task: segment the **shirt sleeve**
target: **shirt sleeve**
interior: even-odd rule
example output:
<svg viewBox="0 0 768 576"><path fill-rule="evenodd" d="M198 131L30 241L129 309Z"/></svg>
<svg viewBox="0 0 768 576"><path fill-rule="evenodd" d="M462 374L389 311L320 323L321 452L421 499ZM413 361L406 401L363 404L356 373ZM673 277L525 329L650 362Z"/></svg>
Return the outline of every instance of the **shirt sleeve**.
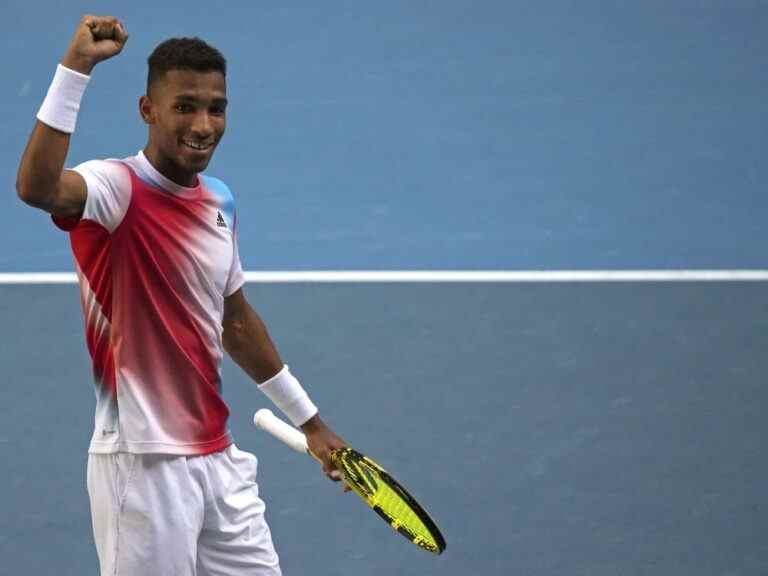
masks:
<svg viewBox="0 0 768 576"><path fill-rule="evenodd" d="M126 213L131 197L131 181L127 167L115 160L92 160L75 166L72 170L80 174L86 182L87 194L85 206L81 219L92 221L102 226L111 233L118 227ZM71 230L80 221L53 217L54 223L64 230Z"/></svg>
<svg viewBox="0 0 768 576"><path fill-rule="evenodd" d="M239 256L238 242L236 233L233 230L233 257L228 276L224 292L224 296L227 297L237 291L245 282L244 274Z"/></svg>

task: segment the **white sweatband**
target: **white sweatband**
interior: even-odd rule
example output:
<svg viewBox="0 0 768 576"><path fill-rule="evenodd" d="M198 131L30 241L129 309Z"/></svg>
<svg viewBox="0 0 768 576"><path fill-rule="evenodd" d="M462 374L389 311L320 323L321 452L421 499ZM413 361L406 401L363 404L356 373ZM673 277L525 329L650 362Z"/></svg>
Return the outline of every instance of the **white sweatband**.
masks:
<svg viewBox="0 0 768 576"><path fill-rule="evenodd" d="M55 129L70 134L74 132L81 100L91 76L77 72L59 64L44 101L37 115L38 120Z"/></svg>
<svg viewBox="0 0 768 576"><path fill-rule="evenodd" d="M261 391L284 413L295 426L299 426L305 423L319 411L310 399L308 395L299 382L290 372L288 366L284 365L282 369L273 377L258 386Z"/></svg>

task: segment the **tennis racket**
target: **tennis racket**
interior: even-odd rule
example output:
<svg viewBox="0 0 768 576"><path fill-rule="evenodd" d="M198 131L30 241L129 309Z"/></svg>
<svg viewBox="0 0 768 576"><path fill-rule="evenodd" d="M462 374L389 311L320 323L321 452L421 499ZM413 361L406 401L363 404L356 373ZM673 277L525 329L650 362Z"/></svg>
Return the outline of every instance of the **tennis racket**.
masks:
<svg viewBox="0 0 768 576"><path fill-rule="evenodd" d="M396 531L421 548L436 554L442 553L446 546L445 540L433 520L406 489L373 460L350 448L343 448L332 451L331 457L347 485L369 506ZM296 451L314 456L309 452L304 434L278 418L268 409L261 409L254 414L253 422L257 427L266 431Z"/></svg>

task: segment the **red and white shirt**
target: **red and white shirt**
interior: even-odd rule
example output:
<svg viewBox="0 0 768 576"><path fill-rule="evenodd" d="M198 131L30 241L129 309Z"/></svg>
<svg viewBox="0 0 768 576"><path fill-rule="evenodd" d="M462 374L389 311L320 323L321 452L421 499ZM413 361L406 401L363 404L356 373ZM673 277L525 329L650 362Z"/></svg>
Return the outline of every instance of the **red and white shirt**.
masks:
<svg viewBox="0 0 768 576"><path fill-rule="evenodd" d="M137 156L116 160L93 160L74 168L87 182L87 199L81 220L53 219L60 228L69 231L80 286L87 344L93 363L97 399L94 431L89 449L91 453L131 452L194 455L220 451L232 442L226 425L229 412L221 396L222 326L224 299L242 286L244 278L237 248L234 198L225 183L200 174L196 188L182 187L167 179L139 152Z"/></svg>

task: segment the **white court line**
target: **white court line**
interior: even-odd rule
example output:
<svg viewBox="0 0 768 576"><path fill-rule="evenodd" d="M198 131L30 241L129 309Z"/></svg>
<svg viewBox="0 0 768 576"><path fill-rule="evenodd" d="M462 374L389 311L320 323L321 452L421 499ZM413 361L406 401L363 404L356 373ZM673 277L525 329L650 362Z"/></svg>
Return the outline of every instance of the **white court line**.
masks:
<svg viewBox="0 0 768 576"><path fill-rule="evenodd" d="M491 270L469 271L463 270L365 271L344 270L340 271L251 271L245 272L246 281L252 283L421 283L429 282L442 283L466 282L471 283L524 283L528 282L557 283L577 282L582 283L613 282L723 282L768 281L768 270L518 270ZM0 273L0 284L73 284L77 281L75 273Z"/></svg>
<svg viewBox="0 0 768 576"><path fill-rule="evenodd" d="M506 282L519 283L530 282L670 282L691 281L695 282L710 281L768 281L768 270L570 270L532 271L491 270L479 271L453 270L436 270L392 271L318 271L296 272L246 272L246 281L261 283L320 282L400 282L409 283L432 282L446 283L461 282L476 282L483 283Z"/></svg>

